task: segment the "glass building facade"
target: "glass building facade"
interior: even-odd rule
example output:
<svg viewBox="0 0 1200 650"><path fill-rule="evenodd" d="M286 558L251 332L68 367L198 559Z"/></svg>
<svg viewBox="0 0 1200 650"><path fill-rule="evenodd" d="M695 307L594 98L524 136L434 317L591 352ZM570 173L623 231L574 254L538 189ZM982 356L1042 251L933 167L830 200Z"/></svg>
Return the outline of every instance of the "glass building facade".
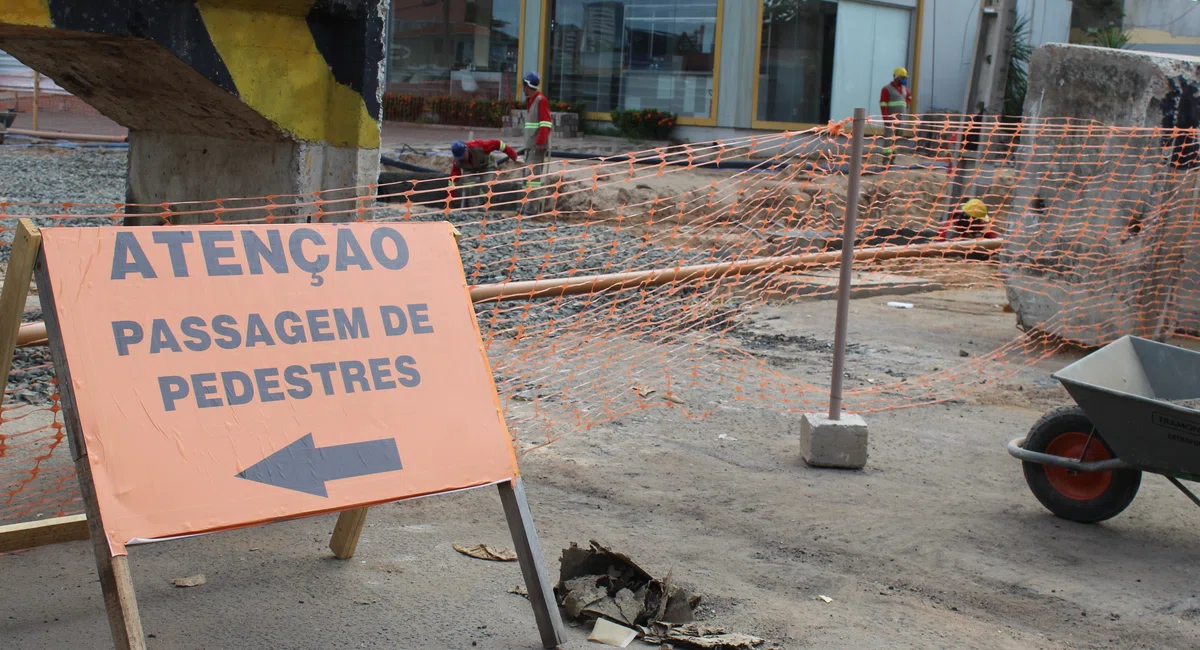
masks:
<svg viewBox="0 0 1200 650"><path fill-rule="evenodd" d="M558 98L583 102L589 112L605 113L615 109L657 108L686 117L709 117L712 108L718 11L718 0L552 0L550 8L549 83Z"/></svg>
<svg viewBox="0 0 1200 650"><path fill-rule="evenodd" d="M521 8L522 0L392 0L388 61L388 91L400 94L428 96L456 96L495 99L512 99L516 93Z"/></svg>
<svg viewBox="0 0 1200 650"><path fill-rule="evenodd" d="M603 120L610 111L653 108L678 114L681 124L770 129L819 124L848 117L856 105L877 111L879 89L890 81L894 67L914 68L922 7L928 0L393 0L390 21L387 91L399 94L504 99L519 98L521 75L534 70L543 76L543 90L552 100L583 104L588 119Z"/></svg>
<svg viewBox="0 0 1200 650"><path fill-rule="evenodd" d="M757 120L786 123L824 123L830 119L830 109L838 6L837 2L785 0L763 0L758 76Z"/></svg>

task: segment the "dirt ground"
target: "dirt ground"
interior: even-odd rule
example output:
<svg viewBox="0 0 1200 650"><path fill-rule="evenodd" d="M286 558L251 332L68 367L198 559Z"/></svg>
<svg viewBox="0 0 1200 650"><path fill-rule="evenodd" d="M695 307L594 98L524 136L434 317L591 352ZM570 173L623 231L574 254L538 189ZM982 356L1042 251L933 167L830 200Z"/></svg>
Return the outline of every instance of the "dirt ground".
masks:
<svg viewBox="0 0 1200 650"><path fill-rule="evenodd" d="M734 402L731 390L716 383L681 394L686 406L645 410L526 454L521 463L546 562L556 575L559 550L593 538L629 554L657 575L669 570L704 596L700 616L732 630L768 638L767 648L1196 648L1200 643L1198 512L1161 477L1146 476L1139 496L1125 513L1105 524L1086 526L1055 519L1039 506L1003 445L1068 397L1047 376L1071 359L1060 356L966 401L870 414L870 461L863 472L810 469L799 458L797 417ZM337 562L326 548L334 516L131 548L131 562L149 648L534 648L539 643L528 601L507 591L522 582L517 565L483 562L455 553L452 543L510 545L498 498L490 489L388 505L373 510L355 559ZM856 383L890 371L918 373L996 348L1017 334L996 289L907 296L914 310L890 309L884 297L853 301L851 339L872 351L850 355L848 370ZM0 648L44 649L111 647L89 544L79 541L0 557ZM823 340L832 339L833 301L814 301L764 308L751 317L755 328ZM826 385L813 354L783 341L761 352L799 378ZM590 648L584 629L569 626L567 648ZM181 590L171 580L203 572L208 584ZM717 409L708 419L688 418L689 405Z"/></svg>

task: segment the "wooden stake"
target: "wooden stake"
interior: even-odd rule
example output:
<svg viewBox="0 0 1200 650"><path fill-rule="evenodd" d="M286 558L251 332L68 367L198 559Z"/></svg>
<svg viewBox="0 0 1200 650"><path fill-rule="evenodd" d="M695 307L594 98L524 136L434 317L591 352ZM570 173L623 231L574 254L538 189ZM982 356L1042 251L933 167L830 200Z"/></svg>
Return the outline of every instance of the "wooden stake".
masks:
<svg viewBox="0 0 1200 650"><path fill-rule="evenodd" d="M0 296L0 387L6 387L10 372L13 356L17 343L34 268L40 247L41 235L36 225L29 218L21 218L18 222L12 245L10 259Z"/></svg>
<svg viewBox="0 0 1200 650"><path fill-rule="evenodd" d="M533 608L544 648L556 648L564 642L564 632L556 601L542 557L539 543L521 479L517 478L511 482L499 483L498 488L530 601Z"/></svg>
<svg viewBox="0 0 1200 650"><path fill-rule="evenodd" d="M40 73L34 70L33 77L33 90L32 113L32 122L33 130L39 130L39 114L40 92Z"/></svg>
<svg viewBox="0 0 1200 650"><path fill-rule="evenodd" d="M364 507L343 511L339 515L329 546L336 558L343 560L349 559L354 556L361 533L364 526L369 508Z"/></svg>
<svg viewBox="0 0 1200 650"><path fill-rule="evenodd" d="M0 526L0 554L71 541L81 541L89 539L89 531L86 516L81 514L32 522Z"/></svg>
<svg viewBox="0 0 1200 650"><path fill-rule="evenodd" d="M116 650L145 650L146 646L127 557L113 555L102 522L74 394L68 362L62 340L49 271L44 254L39 254L34 272L42 306L63 414L85 511L114 644Z"/></svg>

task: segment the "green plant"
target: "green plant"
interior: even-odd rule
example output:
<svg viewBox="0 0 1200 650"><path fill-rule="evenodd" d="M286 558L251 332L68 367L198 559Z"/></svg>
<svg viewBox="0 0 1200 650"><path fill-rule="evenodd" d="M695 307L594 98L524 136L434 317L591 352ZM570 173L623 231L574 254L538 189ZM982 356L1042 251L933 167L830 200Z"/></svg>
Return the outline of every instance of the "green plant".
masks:
<svg viewBox="0 0 1200 650"><path fill-rule="evenodd" d="M498 128L502 126L503 117L507 115L510 110L524 108L523 104L514 100L483 100L455 97L423 97L384 93L383 114L385 120L444 124Z"/></svg>
<svg viewBox="0 0 1200 650"><path fill-rule="evenodd" d="M1100 47L1115 49L1123 49L1130 43L1130 34L1114 26L1110 26L1097 30L1093 36L1093 45Z"/></svg>
<svg viewBox="0 0 1200 650"><path fill-rule="evenodd" d="M1032 54L1030 22L1027 16L1019 14L1009 32L1009 53L1004 102L1001 114L1011 117L1022 116L1025 98L1028 88L1028 67Z"/></svg>
<svg viewBox="0 0 1200 650"><path fill-rule="evenodd" d="M678 121L675 114L654 109L643 109L641 110L614 110L610 113L613 126L624 136L633 139L646 139L665 140Z"/></svg>

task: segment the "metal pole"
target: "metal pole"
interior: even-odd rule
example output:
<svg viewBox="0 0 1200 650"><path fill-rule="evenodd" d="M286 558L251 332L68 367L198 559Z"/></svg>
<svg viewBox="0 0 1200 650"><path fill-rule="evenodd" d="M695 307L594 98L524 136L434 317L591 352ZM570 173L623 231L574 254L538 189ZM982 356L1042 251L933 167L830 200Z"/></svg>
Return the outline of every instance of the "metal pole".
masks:
<svg viewBox="0 0 1200 650"><path fill-rule="evenodd" d="M850 161L842 244L836 320L833 365L830 394L829 420L839 420L841 415L843 381L850 295L851 291L854 254L854 242L860 187L864 133L867 112L865 108L856 108L854 114Z"/></svg>
<svg viewBox="0 0 1200 650"><path fill-rule="evenodd" d="M33 77L33 89L32 112L32 126L34 131L39 130L39 114L40 92L40 73L34 70Z"/></svg>

